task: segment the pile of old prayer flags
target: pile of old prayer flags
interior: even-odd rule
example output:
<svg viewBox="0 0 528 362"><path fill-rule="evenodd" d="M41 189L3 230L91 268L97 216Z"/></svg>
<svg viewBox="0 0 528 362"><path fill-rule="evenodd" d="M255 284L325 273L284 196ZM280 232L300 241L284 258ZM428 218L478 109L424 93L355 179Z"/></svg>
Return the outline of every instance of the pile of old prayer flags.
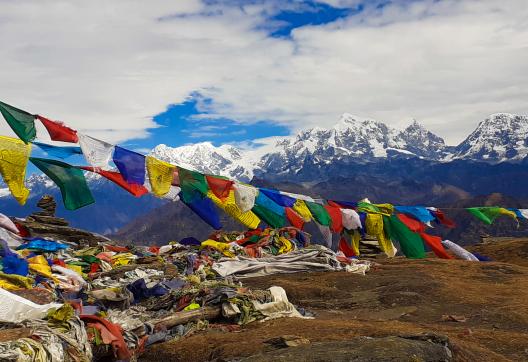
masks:
<svg viewBox="0 0 528 362"><path fill-rule="evenodd" d="M367 199L357 202L330 200L315 200L309 196L299 195L272 189L258 188L233 181L221 176L207 175L177 166L77 132L63 124L39 115L34 115L0 101L0 112L21 141L6 137L0 137L0 145L4 151L0 159L0 172L15 198L23 205L30 191L24 187L25 169L29 159L60 187L66 209L73 210L94 203L82 170L95 172L115 183L136 197L141 196L149 192L158 197L178 201L180 195L184 203L216 230L221 227L218 209L222 210L249 229L255 229L262 222L276 228L285 226L286 222L300 229L307 223L314 219L328 245L332 243L332 233L341 234L340 248L357 255L359 237L367 233L376 237L382 250L392 257L396 252L391 240L398 241L403 253L409 257L424 257L423 245L427 245L440 257L448 257L438 238L425 233L425 226L434 221L447 227L455 227L454 222L445 216L442 211L432 207L414 206L393 206L389 204L372 204ZM500 207L476 207L466 209L483 222L490 224L500 215L526 219L528 215L528 209L507 209ZM51 156L62 159L82 153L91 167L75 167L60 161L38 158L29 158L32 142ZM35 118L42 122L53 141L77 143L80 146L61 146L33 141L36 137ZM116 165L117 171L110 170L110 161ZM352 239L348 250L347 237Z"/></svg>

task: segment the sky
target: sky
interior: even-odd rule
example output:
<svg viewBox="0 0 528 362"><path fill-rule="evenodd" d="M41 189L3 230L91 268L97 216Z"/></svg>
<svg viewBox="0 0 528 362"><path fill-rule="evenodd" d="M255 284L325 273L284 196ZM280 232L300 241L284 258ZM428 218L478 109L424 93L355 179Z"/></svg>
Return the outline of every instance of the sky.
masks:
<svg viewBox="0 0 528 362"><path fill-rule="evenodd" d="M344 112L378 120L395 127L403 127L414 118L453 145L459 143L488 115L499 112L528 114L528 11L525 0L363 0L291 1L285 0L214 0L142 1L0 0L0 99L25 110L65 122L73 128L98 138L145 152L161 143L174 146L207 141L216 144L258 145L258 139L288 135L309 127L331 127ZM10 131L2 121L0 134L9 135Z"/></svg>

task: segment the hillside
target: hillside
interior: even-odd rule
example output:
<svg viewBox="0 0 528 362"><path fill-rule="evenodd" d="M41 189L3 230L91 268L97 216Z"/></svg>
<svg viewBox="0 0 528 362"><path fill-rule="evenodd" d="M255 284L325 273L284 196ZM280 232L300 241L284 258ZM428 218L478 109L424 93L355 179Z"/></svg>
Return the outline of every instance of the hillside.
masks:
<svg viewBox="0 0 528 362"><path fill-rule="evenodd" d="M237 328L235 333L227 333L215 328L199 331L181 340L164 343L148 349L141 361L175 360L180 361L213 360L262 361L290 361L294 360L313 361L397 361L401 360L428 361L526 361L528 357L526 346L528 326L528 270L525 261L528 256L528 239L516 239L506 243L498 242L479 246L479 252L494 257L499 261L482 263L435 259L413 260L398 258L391 260L376 260L379 264L364 276L341 273L319 273L280 275L244 280L251 287L266 287L277 285L284 287L293 303L315 314L315 320L287 318ZM520 265L508 262L520 252L523 260ZM285 347L280 341L287 340L298 347Z"/></svg>

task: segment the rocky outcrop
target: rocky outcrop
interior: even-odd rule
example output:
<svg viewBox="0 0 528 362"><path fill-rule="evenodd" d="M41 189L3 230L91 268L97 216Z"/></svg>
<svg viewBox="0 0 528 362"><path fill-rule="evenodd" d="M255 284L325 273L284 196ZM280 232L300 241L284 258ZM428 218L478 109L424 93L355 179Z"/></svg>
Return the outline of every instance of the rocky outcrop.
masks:
<svg viewBox="0 0 528 362"><path fill-rule="evenodd" d="M32 214L23 220L17 220L18 223L27 229L31 237L42 237L76 243L79 244L93 245L99 242L107 242L111 240L99 234L89 232L81 229L70 227L67 220L55 216L56 203L53 197L49 195L45 195L38 201L37 206L42 210Z"/></svg>

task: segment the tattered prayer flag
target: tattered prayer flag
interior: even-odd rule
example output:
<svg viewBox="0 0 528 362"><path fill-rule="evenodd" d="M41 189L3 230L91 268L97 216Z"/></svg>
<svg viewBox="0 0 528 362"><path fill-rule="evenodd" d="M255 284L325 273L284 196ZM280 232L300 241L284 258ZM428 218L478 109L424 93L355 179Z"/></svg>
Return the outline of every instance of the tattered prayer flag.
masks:
<svg viewBox="0 0 528 362"><path fill-rule="evenodd" d="M59 188L60 188L65 208L69 210L75 210L88 205L94 203L95 201L88 187L82 170L60 161L37 158L30 158L30 161L56 183Z"/></svg>
<svg viewBox="0 0 528 362"><path fill-rule="evenodd" d="M51 139L55 141L60 141L65 142L76 143L80 140L77 135L77 131L70 128L66 126L61 122L51 120L39 115L35 116L38 118L47 130L49 134Z"/></svg>
<svg viewBox="0 0 528 362"><path fill-rule="evenodd" d="M324 206L318 203L305 201L305 203L307 206L313 217L316 221L318 223L324 226L330 226L331 222L331 218Z"/></svg>
<svg viewBox="0 0 528 362"><path fill-rule="evenodd" d="M332 231L332 232L340 234L343 229L343 222L342 218L341 209L333 206L325 205L324 207L328 213L331 219L331 223L330 227Z"/></svg>
<svg viewBox="0 0 528 362"><path fill-rule="evenodd" d="M388 237L386 232L384 228L384 222L383 215L376 213L367 213L365 222L365 226L367 234L371 235L376 237L381 250L389 257L394 257L397 251L391 241Z"/></svg>
<svg viewBox="0 0 528 362"><path fill-rule="evenodd" d="M221 177L206 175L206 180L211 191L220 199L224 199L228 197L234 183L233 181Z"/></svg>
<svg viewBox="0 0 528 362"><path fill-rule="evenodd" d="M209 189L204 175L198 172L190 170L185 169L181 167L177 167L179 177L179 181L182 192L182 199L187 203L191 203L195 199L200 196L200 194L204 197L206 196Z"/></svg>
<svg viewBox="0 0 528 362"><path fill-rule="evenodd" d="M138 184L143 185L145 182L145 156L136 152L128 150L119 146L115 146L113 157L113 161L126 181L131 184Z"/></svg>
<svg viewBox="0 0 528 362"><path fill-rule="evenodd" d="M39 142L33 142L33 144L37 146L49 155L55 157L63 159L67 158L74 155L82 155L82 151L80 147L74 146L57 146L43 143Z"/></svg>
<svg viewBox="0 0 528 362"><path fill-rule="evenodd" d="M12 106L2 102L0 102L0 111L7 122L12 129L18 137L26 143L30 142L35 139L36 135L36 130L34 120L35 116L25 111L16 108Z"/></svg>
<svg viewBox="0 0 528 362"><path fill-rule="evenodd" d="M26 169L31 150L31 144L26 144L20 140L12 137L0 136L0 173L2 176L10 191L19 204L23 205L25 204L30 191L25 187L24 180L25 182Z"/></svg>
<svg viewBox="0 0 528 362"><path fill-rule="evenodd" d="M493 223L495 219L502 215L508 216L517 219L515 212L506 209L501 207L473 207L465 209L469 212L474 216L485 223L489 225Z"/></svg>
<svg viewBox="0 0 528 362"><path fill-rule="evenodd" d="M284 194L281 194L279 191L266 189L264 188L260 188L260 192L263 193L269 198L279 205L285 207L293 207L296 199Z"/></svg>
<svg viewBox="0 0 528 362"><path fill-rule="evenodd" d="M287 218L291 225L299 229L303 229L304 223L305 223L304 219L291 208L287 207L286 209L285 207L285 213Z"/></svg>
<svg viewBox="0 0 528 362"><path fill-rule="evenodd" d="M383 216L383 222L384 230L391 240L394 240L399 242L401 250L406 257L411 258L425 258L425 252L423 242L420 236L412 231L404 224L400 220L395 214L390 216Z"/></svg>
<svg viewBox="0 0 528 362"><path fill-rule="evenodd" d="M107 170L114 151L114 146L108 143L86 135L79 134L79 143L82 150L85 158L90 165L94 167L101 168Z"/></svg>
<svg viewBox="0 0 528 362"><path fill-rule="evenodd" d="M106 178L127 191L131 194L136 197L140 197L148 193L148 190L142 185L135 184L131 184L127 183L119 172L107 171L91 167L81 167L81 169L86 170L91 172L95 172Z"/></svg>
<svg viewBox="0 0 528 362"><path fill-rule="evenodd" d="M161 197L168 193L171 189L173 180L174 172L177 167L166 162L162 161L148 155L146 159L147 170L152 191L156 196Z"/></svg>

